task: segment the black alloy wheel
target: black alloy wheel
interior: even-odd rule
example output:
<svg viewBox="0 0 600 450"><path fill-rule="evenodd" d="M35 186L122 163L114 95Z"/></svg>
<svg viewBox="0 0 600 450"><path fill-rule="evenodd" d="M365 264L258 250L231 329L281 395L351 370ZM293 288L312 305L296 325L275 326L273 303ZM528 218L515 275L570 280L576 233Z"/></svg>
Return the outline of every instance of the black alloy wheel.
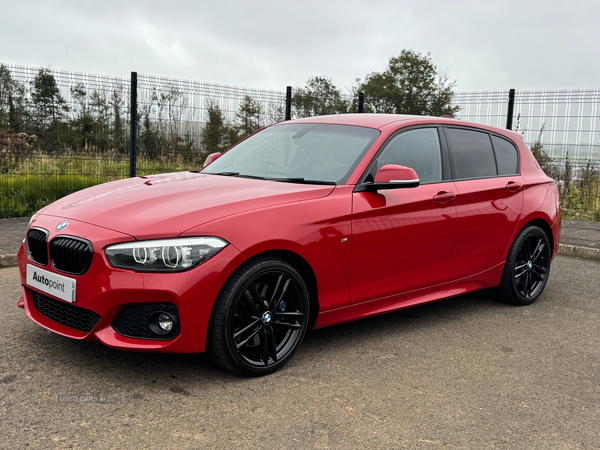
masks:
<svg viewBox="0 0 600 450"><path fill-rule="evenodd" d="M244 264L231 276L224 286L216 302L211 319L209 334L208 351L213 360L226 369L245 375L258 376L269 374L279 369L289 361L299 346L307 329L309 318L309 300L307 288L299 273L288 262L272 257L259 257Z"/></svg>
<svg viewBox="0 0 600 450"><path fill-rule="evenodd" d="M542 229L531 224L520 231L510 250L505 266L500 285L493 291L496 297L517 305L528 305L537 300L544 290L549 275L551 262L551 249L548 238Z"/></svg>

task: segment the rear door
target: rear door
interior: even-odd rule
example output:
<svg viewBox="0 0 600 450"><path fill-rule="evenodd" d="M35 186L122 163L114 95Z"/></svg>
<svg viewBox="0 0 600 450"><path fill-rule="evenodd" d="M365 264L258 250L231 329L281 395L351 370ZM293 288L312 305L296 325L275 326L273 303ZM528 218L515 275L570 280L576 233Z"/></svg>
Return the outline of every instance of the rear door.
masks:
<svg viewBox="0 0 600 450"><path fill-rule="evenodd" d="M457 191L456 206L456 238L453 252L452 277L455 281L487 270L502 262L503 255L511 243L522 210L524 181L519 174L518 165L518 152L513 143L503 137L480 130L448 127L444 129L448 146L453 176Z"/></svg>

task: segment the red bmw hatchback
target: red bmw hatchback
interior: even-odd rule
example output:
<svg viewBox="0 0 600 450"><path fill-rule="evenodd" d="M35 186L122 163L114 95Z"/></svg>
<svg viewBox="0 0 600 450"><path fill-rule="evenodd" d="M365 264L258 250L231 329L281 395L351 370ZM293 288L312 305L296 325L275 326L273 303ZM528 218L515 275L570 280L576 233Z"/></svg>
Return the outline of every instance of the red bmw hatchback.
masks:
<svg viewBox="0 0 600 450"><path fill-rule="evenodd" d="M519 135L506 130L449 119L411 116L358 114L317 117L286 122L263 129L221 155L210 155L211 163L199 172L175 173L121 180L80 191L47 206L34 215L18 258L24 294L19 303L33 321L50 330L73 339L98 340L108 346L122 350L189 353L207 351L221 367L253 377L270 373L286 364L298 348L307 330L366 317L489 287L497 297L518 305L532 304L543 292L559 242L561 219L557 186L540 168Z"/></svg>

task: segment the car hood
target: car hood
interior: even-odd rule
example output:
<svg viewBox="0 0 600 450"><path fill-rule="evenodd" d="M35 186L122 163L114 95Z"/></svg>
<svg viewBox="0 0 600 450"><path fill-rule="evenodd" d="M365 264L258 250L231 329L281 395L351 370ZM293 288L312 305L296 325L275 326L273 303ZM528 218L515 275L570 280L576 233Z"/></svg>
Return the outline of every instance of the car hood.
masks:
<svg viewBox="0 0 600 450"><path fill-rule="evenodd" d="M174 237L189 229L220 218L251 210L288 203L318 198L329 195L336 186L308 185L186 172L182 172L126 179L95 186L69 195L42 209L39 213L88 223L130 235L137 239Z"/></svg>

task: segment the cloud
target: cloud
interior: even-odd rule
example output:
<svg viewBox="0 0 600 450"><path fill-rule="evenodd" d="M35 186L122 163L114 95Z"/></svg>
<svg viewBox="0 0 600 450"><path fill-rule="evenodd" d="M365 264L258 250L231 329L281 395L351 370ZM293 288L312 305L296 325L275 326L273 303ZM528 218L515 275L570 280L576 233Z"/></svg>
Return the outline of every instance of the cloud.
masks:
<svg viewBox="0 0 600 450"><path fill-rule="evenodd" d="M340 88L349 88L357 77L384 70L390 57L407 48L430 54L435 65L450 70L450 78L458 81L457 90L504 90L512 87L522 90L598 87L597 75L600 71L600 33L595 22L600 12L600 3L589 1L552 4L538 0L523 2L511 0L499 2L429 0L420 2L352 0L346 1L306 0L301 3L270 0L205 2L189 1L164 2L135 0L123 1L108 0L94 3L62 0L39 2L5 2L0 20L0 39L4 42L1 62L126 77L131 71L254 88L284 90L286 85L302 86L310 76L328 76Z"/></svg>

